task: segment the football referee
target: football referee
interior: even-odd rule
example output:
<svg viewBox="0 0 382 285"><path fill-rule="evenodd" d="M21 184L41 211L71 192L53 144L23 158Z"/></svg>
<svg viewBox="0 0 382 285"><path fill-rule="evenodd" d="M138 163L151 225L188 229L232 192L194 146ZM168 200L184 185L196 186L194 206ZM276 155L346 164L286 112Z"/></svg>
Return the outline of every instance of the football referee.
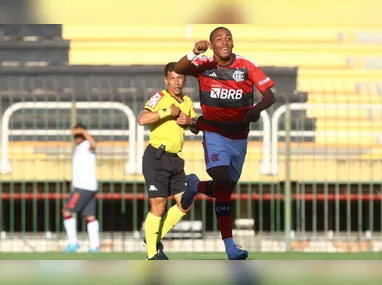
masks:
<svg viewBox="0 0 382 285"><path fill-rule="evenodd" d="M161 240L182 218L187 213L190 208L186 209L182 209L180 201L182 193L185 191L186 178L184 170L184 160L177 155L183 148L185 130L190 127L195 123L196 114L190 97L182 93L186 78L185 76L174 72L175 62L169 62L164 69L164 80L166 85L166 89L156 93L148 100L138 118L138 125L151 125L149 144L144 152L142 169L147 189L150 206L150 210L145 221L145 230L147 250L147 259L152 260L164 260L168 259L163 250L163 246ZM167 197L174 196L176 204L169 209L165 215L166 209ZM192 128L193 133L197 131Z"/></svg>

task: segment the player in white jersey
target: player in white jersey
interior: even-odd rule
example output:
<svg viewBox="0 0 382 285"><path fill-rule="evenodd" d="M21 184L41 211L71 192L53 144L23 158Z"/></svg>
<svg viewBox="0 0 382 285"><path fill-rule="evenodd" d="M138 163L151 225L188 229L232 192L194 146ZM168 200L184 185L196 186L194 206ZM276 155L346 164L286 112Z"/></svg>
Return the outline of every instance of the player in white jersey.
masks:
<svg viewBox="0 0 382 285"><path fill-rule="evenodd" d="M62 208L63 219L69 242L68 246L65 248L64 252L76 252L80 247L77 237L77 222L75 218L72 214L80 215L86 219L88 234L90 242L89 252L100 252L99 225L96 215L96 201L95 196L98 190L98 183L96 177L96 154L95 156L96 143L94 139L87 131L85 125L79 124L73 128L72 132L76 145L75 151L72 160L72 178L73 190L70 195L66 205Z"/></svg>

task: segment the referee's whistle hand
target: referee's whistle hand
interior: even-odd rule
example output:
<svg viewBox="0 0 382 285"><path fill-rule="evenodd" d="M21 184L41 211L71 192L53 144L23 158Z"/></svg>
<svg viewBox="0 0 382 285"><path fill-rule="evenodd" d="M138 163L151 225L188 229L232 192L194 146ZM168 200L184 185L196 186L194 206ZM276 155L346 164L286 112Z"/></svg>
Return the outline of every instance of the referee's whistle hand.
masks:
<svg viewBox="0 0 382 285"><path fill-rule="evenodd" d="M179 116L176 120L177 124L182 125L190 125L192 123L192 119L184 113L182 112L181 111Z"/></svg>
<svg viewBox="0 0 382 285"><path fill-rule="evenodd" d="M180 113L180 109L174 105L173 105L170 107L171 111L171 115L174 117L178 117Z"/></svg>

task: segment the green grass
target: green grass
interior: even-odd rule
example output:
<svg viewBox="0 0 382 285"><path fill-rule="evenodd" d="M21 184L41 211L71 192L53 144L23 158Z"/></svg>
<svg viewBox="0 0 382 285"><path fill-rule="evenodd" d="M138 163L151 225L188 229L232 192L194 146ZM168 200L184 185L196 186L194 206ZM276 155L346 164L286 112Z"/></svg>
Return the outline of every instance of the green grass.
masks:
<svg viewBox="0 0 382 285"><path fill-rule="evenodd" d="M145 261L145 252L123 253L98 253L93 254L83 253L60 253L0 253L0 260L38 260L25 262L3 262L8 267L0 267L1 284L16 285L56 285L77 284L106 285L104 284L123 285L147 285L151 284L162 285L193 285L198 284L221 285L235 285L240 283L233 283L224 276L232 275L232 269L242 267L243 263L208 262L212 260L226 260L226 255L222 253L167 253L170 260L206 260L202 262L194 262L188 263L177 262L167 263L169 266L162 267L163 263L154 263ZM367 252L363 253L304 253L298 252L278 253L251 252L248 260L285 260L285 262L244 262L252 268L263 268L256 271L264 282L260 285L343 285L358 285L362 283L370 285L377 285L381 284L382 275L377 273L372 275L364 274L358 277L353 275L349 276L347 272L341 272L346 264L340 261L328 262L318 262L322 260L359 260L352 268L356 271L358 264L364 264L363 260L382 260L382 253ZM111 262L63 262L58 260L108 260ZM158 272L165 277L163 283L153 282ZM215 266L219 266L220 270L224 267L226 271L223 275L219 272L211 274ZM313 263L305 262L292 263L299 260L313 260L318 261ZM334 274L336 265L340 265L339 275ZM112 262L112 260L125 260L125 262ZM127 262L130 260L143 260L140 262ZM178 275L180 269L186 276ZM266 264L262 267L256 267L260 264ZM289 270L283 271L284 265ZM50 260L47 262L40 262L40 260ZM259 285L252 282L253 285Z"/></svg>
<svg viewBox="0 0 382 285"><path fill-rule="evenodd" d="M145 253L141 252L125 253L96 253L92 254L86 253L7 253L0 253L0 260L145 260ZM382 252L341 253L310 253L294 252L282 253L278 252L274 253L264 252L251 252L248 259L251 260L382 260ZM167 254L170 260L227 260L225 253L173 253L169 252Z"/></svg>

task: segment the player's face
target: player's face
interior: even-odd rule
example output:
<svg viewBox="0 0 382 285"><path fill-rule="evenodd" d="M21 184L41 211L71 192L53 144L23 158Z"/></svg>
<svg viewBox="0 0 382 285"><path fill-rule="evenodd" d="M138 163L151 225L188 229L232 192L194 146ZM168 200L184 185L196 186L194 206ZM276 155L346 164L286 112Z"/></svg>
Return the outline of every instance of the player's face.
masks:
<svg viewBox="0 0 382 285"><path fill-rule="evenodd" d="M82 137L75 137L74 140L76 145L77 145L81 144L84 140Z"/></svg>
<svg viewBox="0 0 382 285"><path fill-rule="evenodd" d="M215 31L212 37L211 42L211 47L213 51L215 56L216 56L222 60L228 60L231 58L233 45L233 41L231 33L228 30L224 29L220 29L216 31Z"/></svg>
<svg viewBox="0 0 382 285"><path fill-rule="evenodd" d="M174 73L176 72L170 71L172 72L168 72L166 77L165 78L165 82L167 86L167 91L171 94L178 96L179 96L182 94L182 90L184 86L185 82L185 76L180 74Z"/></svg>

